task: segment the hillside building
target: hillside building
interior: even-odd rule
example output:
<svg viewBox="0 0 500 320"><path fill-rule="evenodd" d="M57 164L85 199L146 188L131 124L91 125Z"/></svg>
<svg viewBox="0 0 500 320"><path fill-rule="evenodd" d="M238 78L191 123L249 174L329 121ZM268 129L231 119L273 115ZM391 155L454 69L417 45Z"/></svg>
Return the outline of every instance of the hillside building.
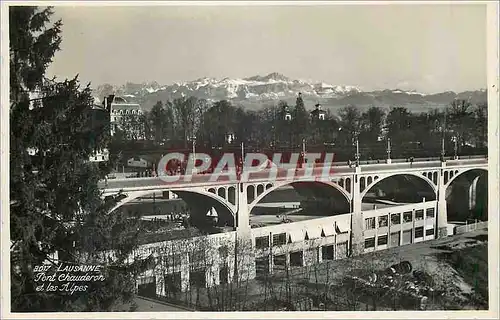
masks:
<svg viewBox="0 0 500 320"><path fill-rule="evenodd" d="M326 111L324 110L322 110L321 105L318 103L317 103L314 110L310 112L312 119L325 120L326 116Z"/></svg>
<svg viewBox="0 0 500 320"><path fill-rule="evenodd" d="M134 118L140 117L143 113L139 104L135 103L128 102L124 97L114 96L116 95L111 95L104 98L103 104L105 109L109 111L110 117L110 125L111 135L114 135L118 129L133 130L140 131L140 128L134 128L132 125L128 128L123 128L124 123L128 121L133 122Z"/></svg>

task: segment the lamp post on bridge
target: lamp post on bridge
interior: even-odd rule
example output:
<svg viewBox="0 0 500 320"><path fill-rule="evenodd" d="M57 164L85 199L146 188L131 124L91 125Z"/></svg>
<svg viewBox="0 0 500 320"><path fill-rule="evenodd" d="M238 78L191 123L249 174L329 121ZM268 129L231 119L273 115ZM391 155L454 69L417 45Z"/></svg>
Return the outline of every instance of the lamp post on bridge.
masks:
<svg viewBox="0 0 500 320"><path fill-rule="evenodd" d="M441 142L442 140L441 149L441 162L445 162L445 140L443 135Z"/></svg>
<svg viewBox="0 0 500 320"><path fill-rule="evenodd" d="M193 135L192 138L192 145L193 161L193 172L196 165L196 136Z"/></svg>
<svg viewBox="0 0 500 320"><path fill-rule="evenodd" d="M245 156L244 151L244 142L241 142L241 158L243 162L244 158L244 154Z"/></svg>
<svg viewBox="0 0 500 320"><path fill-rule="evenodd" d="M243 173L244 159L245 155L244 150L244 143L242 140L241 145L241 158L240 163L235 167L238 179L239 182L241 175L242 171Z"/></svg>
<svg viewBox="0 0 500 320"><path fill-rule="evenodd" d="M302 140L302 162L303 166L305 162L306 150L306 141L304 137Z"/></svg>
<svg viewBox="0 0 500 320"><path fill-rule="evenodd" d="M273 143L273 150L275 150L276 146L276 108L273 108L273 122L272 126L273 140L272 145Z"/></svg>
<svg viewBox="0 0 500 320"><path fill-rule="evenodd" d="M453 137L454 147L454 160L457 160L458 158L458 141L457 136L455 136Z"/></svg>
<svg viewBox="0 0 500 320"><path fill-rule="evenodd" d="M445 162L445 146L446 128L447 112L447 108L445 108L444 115L444 119L442 129L442 137L441 156L441 162Z"/></svg>
<svg viewBox="0 0 500 320"><path fill-rule="evenodd" d="M359 167L360 156L359 147L359 139L358 134L356 131L355 136L356 149L355 160L355 166L358 167Z"/></svg>
<svg viewBox="0 0 500 320"><path fill-rule="evenodd" d="M387 141L387 158L386 162L387 164L391 164L391 146L390 139L388 136Z"/></svg>

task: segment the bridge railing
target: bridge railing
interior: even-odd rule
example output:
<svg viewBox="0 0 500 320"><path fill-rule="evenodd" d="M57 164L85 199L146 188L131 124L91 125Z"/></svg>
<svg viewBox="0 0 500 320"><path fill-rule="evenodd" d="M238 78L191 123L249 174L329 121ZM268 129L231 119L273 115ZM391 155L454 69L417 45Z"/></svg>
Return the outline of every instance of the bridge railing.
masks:
<svg viewBox="0 0 500 320"><path fill-rule="evenodd" d="M118 180L127 179L150 179L156 176L148 177L137 177L137 173L132 173L113 173L108 175L108 179L114 179ZM487 155L471 155L467 156L458 156L456 160L450 156L442 158L447 161L466 161L468 160L475 161L483 159L487 159ZM365 160L359 161L359 165L368 165L385 164L387 160L385 159L379 159L375 160ZM427 162L440 161L441 157L431 157L429 158L414 158L413 163L423 162ZM354 162L348 163L350 162L335 162L331 165L334 167L346 167L350 165L354 167ZM405 159L391 159L391 163L394 164L407 163L411 162L409 158ZM285 169L294 165L286 165L285 163ZM321 164L320 162L315 165Z"/></svg>
<svg viewBox="0 0 500 320"><path fill-rule="evenodd" d="M454 227L454 233L455 235L460 234L471 232L477 230L486 229L488 226L488 221L480 221L482 222L473 223Z"/></svg>

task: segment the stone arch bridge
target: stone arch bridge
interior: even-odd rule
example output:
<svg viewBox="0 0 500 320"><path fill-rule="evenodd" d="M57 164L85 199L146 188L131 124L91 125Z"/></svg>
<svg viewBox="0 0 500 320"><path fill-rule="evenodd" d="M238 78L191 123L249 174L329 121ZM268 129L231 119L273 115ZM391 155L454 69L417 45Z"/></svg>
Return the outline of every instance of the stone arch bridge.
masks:
<svg viewBox="0 0 500 320"><path fill-rule="evenodd" d="M246 182L236 182L180 181L173 184L165 184L159 177L141 178L115 179L100 183L104 197L122 193L123 195L113 210L135 199L154 192L168 191L176 194L189 204L193 204L200 211L206 213L211 207L215 207L219 213L222 222L239 230L249 229L249 215L253 208L266 196L272 192L284 186L291 186L301 193L313 196L329 194L337 196L345 202L353 216L353 230L356 229L356 217L361 217L362 213L361 206L363 198L378 185L389 178L399 176L409 177L419 182L419 186L431 192L429 200L437 200L438 223L436 227L440 235L444 235L447 223L446 206L446 190L454 180L463 174L472 170L481 170L486 171L488 166L486 157L448 160L443 162L435 159L417 159L412 163L394 160L390 163L359 165L355 167L343 166L335 167L333 173L329 174L327 178L317 179L313 176L299 181L286 179L269 181L269 177L250 179ZM472 183L470 188L475 188L478 183Z"/></svg>
<svg viewBox="0 0 500 320"><path fill-rule="evenodd" d="M395 215L399 220L400 230L396 233L398 244L405 244L406 229L411 228L411 239L409 243L447 236L448 219L446 197L447 191L457 178L472 175L469 194L476 195L478 175L488 169L487 157L442 160L436 158L426 159L416 159L411 163L401 160L393 160L387 163L369 163L351 167L346 165L335 166L327 177L319 179L314 175L301 180L271 179L265 174L244 182L224 181L211 182L193 177L189 179L167 184L158 177L144 178L110 179L99 183L105 197L121 194L120 201L116 204L115 209L137 198L156 192L164 192L177 195L194 208L195 215L203 216L212 207L216 208L219 218L219 223L233 228L228 234L234 234L235 238L251 244L254 250L248 261L251 276L255 276L255 267L263 239L267 239L268 246L274 246L274 241L284 241L285 245L295 248L298 242L318 241L319 256L327 257L333 251L325 249L335 243L334 248L341 248L341 244L346 243L345 256L356 255L371 250L371 239L376 239L375 250L390 246L393 241L394 228L381 223L381 218L389 219L390 226ZM300 194L310 197L334 197L345 205L345 213L341 215L259 228L250 228L250 213L262 199L274 191L285 186L291 186ZM422 201L410 203L400 207L366 210L362 208L363 198L381 192L380 187L392 178L398 178L413 183L415 190L423 191ZM408 213L413 217L413 226L405 220ZM288 260L293 252L284 248ZM271 270L274 258L270 257L268 261ZM301 249L303 260L307 249ZM417 221L422 213L425 219ZM385 244L378 240L384 237ZM423 237L419 237L422 227ZM376 228L374 221L378 221Z"/></svg>

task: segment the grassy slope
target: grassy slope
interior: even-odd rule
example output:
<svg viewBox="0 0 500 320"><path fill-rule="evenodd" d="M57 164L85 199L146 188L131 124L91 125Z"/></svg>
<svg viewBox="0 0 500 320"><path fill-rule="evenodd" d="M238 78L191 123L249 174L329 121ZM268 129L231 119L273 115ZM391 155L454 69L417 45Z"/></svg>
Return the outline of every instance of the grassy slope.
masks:
<svg viewBox="0 0 500 320"><path fill-rule="evenodd" d="M476 246L466 248L444 255L444 257L448 262L458 273L464 280L467 283L478 293L483 301L488 302L488 249L487 244L481 244Z"/></svg>

